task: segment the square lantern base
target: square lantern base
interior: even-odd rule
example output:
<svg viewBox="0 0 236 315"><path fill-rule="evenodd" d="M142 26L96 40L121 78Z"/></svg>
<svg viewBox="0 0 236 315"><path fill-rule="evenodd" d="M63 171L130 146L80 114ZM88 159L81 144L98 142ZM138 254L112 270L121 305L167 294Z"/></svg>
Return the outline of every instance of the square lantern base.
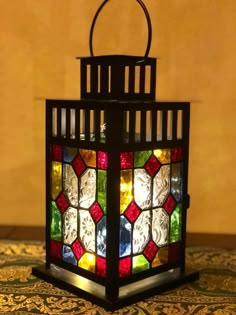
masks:
<svg viewBox="0 0 236 315"><path fill-rule="evenodd" d="M105 287L97 283L59 267L52 265L48 269L46 264L32 268L32 274L48 282L53 284L62 289L64 289L82 298L87 299L96 304L103 307L107 310L112 311L136 302L154 295L174 288L185 283L199 279L199 272L195 271L191 271L184 273L180 273L180 268L176 268L148 278L120 287L119 291L119 295L116 300L112 301L107 298L105 292Z"/></svg>

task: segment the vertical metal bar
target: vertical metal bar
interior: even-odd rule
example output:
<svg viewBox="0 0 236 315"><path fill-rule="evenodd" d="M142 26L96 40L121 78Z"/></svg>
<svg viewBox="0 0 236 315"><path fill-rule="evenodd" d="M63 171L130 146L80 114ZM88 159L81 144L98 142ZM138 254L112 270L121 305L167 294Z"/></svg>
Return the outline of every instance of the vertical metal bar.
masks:
<svg viewBox="0 0 236 315"><path fill-rule="evenodd" d="M135 112L136 111L132 110L130 112L130 117L129 132L129 143L133 144L134 142L135 144L135 129L136 121L135 123L136 118L135 116Z"/></svg>
<svg viewBox="0 0 236 315"><path fill-rule="evenodd" d="M86 108L85 111L85 139L86 141L90 141L90 110Z"/></svg>
<svg viewBox="0 0 236 315"><path fill-rule="evenodd" d="M129 94L133 95L134 93L135 85L134 87L135 81L135 67L130 65L129 66Z"/></svg>
<svg viewBox="0 0 236 315"><path fill-rule="evenodd" d="M94 95L96 95L98 91L98 65L96 64L91 64L91 93Z"/></svg>
<svg viewBox="0 0 236 315"><path fill-rule="evenodd" d="M101 65L101 77L100 81L101 87L101 93L104 94L108 94L108 84L109 76L108 69L108 65Z"/></svg>
<svg viewBox="0 0 236 315"><path fill-rule="evenodd" d="M145 92L145 64L141 64L140 67L140 83L139 81L140 85L139 90L141 95L143 95Z"/></svg>
<svg viewBox="0 0 236 315"><path fill-rule="evenodd" d="M81 87L81 97L82 99L85 98L87 89L87 66L85 62L81 60L80 59L81 70L80 79L81 83L80 81Z"/></svg>

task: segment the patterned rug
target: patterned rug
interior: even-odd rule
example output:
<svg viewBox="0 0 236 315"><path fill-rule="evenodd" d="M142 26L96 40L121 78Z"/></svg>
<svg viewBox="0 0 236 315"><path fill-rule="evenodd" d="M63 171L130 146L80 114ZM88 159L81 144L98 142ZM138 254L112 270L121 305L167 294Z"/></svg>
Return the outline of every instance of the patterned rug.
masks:
<svg viewBox="0 0 236 315"><path fill-rule="evenodd" d="M110 314L129 315L144 315L148 314L153 315L191 315L195 314L202 315L236 315L236 250L228 250L208 248L187 248L187 266L200 271L200 280L183 285L177 289L169 291L113 312L107 312L102 308L65 291L59 289L31 275L31 268L44 262L45 253L44 244L39 242L17 242L0 240L0 314L16 314L20 315L37 314L43 314L52 315L56 314L75 315L79 314L98 315Z"/></svg>

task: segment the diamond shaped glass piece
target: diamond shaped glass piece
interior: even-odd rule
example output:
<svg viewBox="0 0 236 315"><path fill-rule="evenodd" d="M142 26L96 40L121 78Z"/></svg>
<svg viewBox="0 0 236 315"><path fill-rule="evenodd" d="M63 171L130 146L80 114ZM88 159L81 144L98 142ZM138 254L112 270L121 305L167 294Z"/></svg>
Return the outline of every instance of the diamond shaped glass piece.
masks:
<svg viewBox="0 0 236 315"><path fill-rule="evenodd" d="M158 172L155 176L153 182L153 207L162 206L168 195L170 191L170 165L165 165L161 167Z"/></svg>
<svg viewBox="0 0 236 315"><path fill-rule="evenodd" d="M78 205L78 178L75 173L71 165L69 164L63 164L63 188L64 192L72 206L77 207Z"/></svg>
<svg viewBox="0 0 236 315"><path fill-rule="evenodd" d="M160 164L156 158L152 155L148 160L145 165L145 168L148 173L152 176L156 173L160 166Z"/></svg>
<svg viewBox="0 0 236 315"><path fill-rule="evenodd" d="M97 227L97 254L103 257L106 257L106 241L107 231L106 220L106 216L105 216L98 222Z"/></svg>
<svg viewBox="0 0 236 315"><path fill-rule="evenodd" d="M79 241L77 240L75 240L75 241L72 245L71 247L74 254L77 260L79 260L81 258L85 251L83 247Z"/></svg>
<svg viewBox="0 0 236 315"><path fill-rule="evenodd" d="M120 168L123 169L132 168L133 166L133 152L124 152L120 154Z"/></svg>
<svg viewBox="0 0 236 315"><path fill-rule="evenodd" d="M128 257L120 259L119 264L119 277L125 277L130 275L131 273L131 257Z"/></svg>
<svg viewBox="0 0 236 315"><path fill-rule="evenodd" d="M98 154L98 162L97 160L98 167L99 169L103 169L106 170L108 166L108 159L107 152L105 152L99 151Z"/></svg>
<svg viewBox="0 0 236 315"><path fill-rule="evenodd" d="M96 196L96 170L94 169L88 168L83 174L81 177L80 184L80 192L79 203L80 207L82 207L87 209L94 203Z"/></svg>
<svg viewBox="0 0 236 315"><path fill-rule="evenodd" d="M155 243L151 240L150 240L145 249L144 252L145 257L150 261L152 261L157 252L158 248Z"/></svg>
<svg viewBox="0 0 236 315"><path fill-rule="evenodd" d="M97 202L95 202L90 209L90 212L92 217L96 223L102 218L103 214L103 212L100 206Z"/></svg>
<svg viewBox="0 0 236 315"><path fill-rule="evenodd" d="M138 218L135 222L133 230L133 252L134 254L141 253L149 241L150 240L150 236L151 218L150 211L144 211L143 213L142 211Z"/></svg>
<svg viewBox="0 0 236 315"><path fill-rule="evenodd" d="M123 170L121 171L120 186L120 213L122 214L133 199L132 186L133 188L132 181L132 174L133 174L132 170Z"/></svg>
<svg viewBox="0 0 236 315"><path fill-rule="evenodd" d="M74 254L69 246L64 245L62 250L63 252L62 254L63 260L73 265L77 265L77 259L76 261L75 256Z"/></svg>
<svg viewBox="0 0 236 315"><path fill-rule="evenodd" d="M56 201L56 203L58 207L61 212L61 213L65 213L64 212L69 206L69 204L63 193L61 193L58 197Z"/></svg>
<svg viewBox="0 0 236 315"><path fill-rule="evenodd" d="M150 207L151 205L151 178L149 174L143 169L135 169L134 172L134 199L138 206L142 209L146 209Z"/></svg>
<svg viewBox="0 0 236 315"><path fill-rule="evenodd" d="M79 231L80 239L82 243L85 250L95 252L95 225L93 220L88 210L79 210Z"/></svg>
<svg viewBox="0 0 236 315"><path fill-rule="evenodd" d="M77 174L79 177L82 173L86 168L86 167L81 157L77 155L75 159L73 160L72 165L74 169L76 174Z"/></svg>
<svg viewBox="0 0 236 315"><path fill-rule="evenodd" d="M63 219L63 239L65 244L70 245L72 244L77 237L77 232L78 234L77 227L77 209L70 207L64 212Z"/></svg>
<svg viewBox="0 0 236 315"><path fill-rule="evenodd" d="M157 158L161 164L166 164L170 163L171 159L171 153L170 149L157 149L153 151L154 154Z"/></svg>
<svg viewBox="0 0 236 315"><path fill-rule="evenodd" d="M182 161L183 157L183 151L181 147L176 147L178 148L172 148L171 151L171 161L173 162Z"/></svg>
<svg viewBox="0 0 236 315"><path fill-rule="evenodd" d="M176 203L173 197L171 196L173 195L169 195L165 202L163 206L167 213L170 214L171 214L174 208Z"/></svg>
<svg viewBox="0 0 236 315"><path fill-rule="evenodd" d="M86 164L88 166L92 167L96 167L96 151L90 150L80 149L79 151L81 156Z"/></svg>
<svg viewBox="0 0 236 315"><path fill-rule="evenodd" d="M51 148L51 159L57 161L62 161L62 146L58 145L52 145Z"/></svg>
<svg viewBox="0 0 236 315"><path fill-rule="evenodd" d="M136 220L140 213L140 209L138 207L135 203L136 202L132 202L129 206L125 213L126 218L132 223Z"/></svg>
<svg viewBox="0 0 236 315"><path fill-rule="evenodd" d="M163 208L157 208L152 211L152 238L158 247L164 246L164 245L168 244L169 234L169 217Z"/></svg>
<svg viewBox="0 0 236 315"><path fill-rule="evenodd" d="M128 220L123 216L121 216L120 219L120 239L119 252L119 256L122 257L126 256L131 254L131 235L132 227Z"/></svg>

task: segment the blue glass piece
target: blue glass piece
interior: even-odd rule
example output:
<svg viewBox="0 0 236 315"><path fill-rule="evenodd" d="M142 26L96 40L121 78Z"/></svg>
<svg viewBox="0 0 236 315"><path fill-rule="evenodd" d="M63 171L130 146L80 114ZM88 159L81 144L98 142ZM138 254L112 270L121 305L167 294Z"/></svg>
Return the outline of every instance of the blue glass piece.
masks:
<svg viewBox="0 0 236 315"><path fill-rule="evenodd" d="M171 177L171 192L177 202L178 202L182 201L182 197L183 175L183 167L182 163L175 163L177 164L172 164Z"/></svg>
<svg viewBox="0 0 236 315"><path fill-rule="evenodd" d="M131 253L131 225L127 219L123 216L121 216L120 219L120 237L119 256L122 257L132 254Z"/></svg>
<svg viewBox="0 0 236 315"><path fill-rule="evenodd" d="M63 151L64 151L63 157L64 161L64 162L71 163L72 161L75 157L77 153L77 149L73 147L64 147Z"/></svg>
<svg viewBox="0 0 236 315"><path fill-rule="evenodd" d="M77 261L74 255L74 254L69 246L65 246L64 244L63 249L63 260L73 265L77 265Z"/></svg>
<svg viewBox="0 0 236 315"><path fill-rule="evenodd" d="M104 216L99 222L97 225L97 254L103 257L106 257L106 229L107 231L106 222L106 216Z"/></svg>

